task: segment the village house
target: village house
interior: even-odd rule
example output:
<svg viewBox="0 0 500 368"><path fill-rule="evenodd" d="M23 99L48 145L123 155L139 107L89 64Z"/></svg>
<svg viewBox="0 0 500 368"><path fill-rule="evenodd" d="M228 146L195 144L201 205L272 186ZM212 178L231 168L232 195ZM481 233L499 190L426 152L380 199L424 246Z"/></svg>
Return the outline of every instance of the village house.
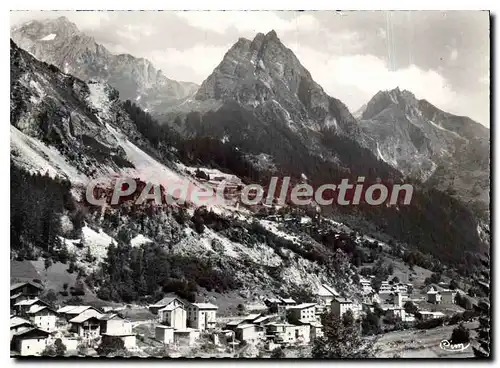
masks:
<svg viewBox="0 0 500 368"><path fill-rule="evenodd" d="M33 327L30 321L27 320L17 316L11 316L10 321L10 337L12 341L12 336L22 330L28 329L32 327Z"/></svg>
<svg viewBox="0 0 500 368"><path fill-rule="evenodd" d="M174 297L166 297L153 304L154 305L149 305L149 310L154 314L158 314L159 310L160 310L168 306L180 306L184 308L188 307L187 306L186 303L181 300L181 299ZM161 317L158 318L161 320Z"/></svg>
<svg viewBox="0 0 500 368"><path fill-rule="evenodd" d="M427 292L427 302L435 304L437 304L441 302L441 295L437 290L432 287L431 286Z"/></svg>
<svg viewBox="0 0 500 368"><path fill-rule="evenodd" d="M31 308L25 313L28 317L33 323L34 325L43 330L50 332L56 331L56 324L58 316L56 311L50 307L43 305L38 305L36 304L31 306Z"/></svg>
<svg viewBox="0 0 500 368"><path fill-rule="evenodd" d="M27 311L31 308L35 306L44 306L49 307L48 303L37 298L32 298L34 299L24 299L18 302L14 305L14 309L17 314L22 316L26 316Z"/></svg>
<svg viewBox="0 0 500 368"><path fill-rule="evenodd" d="M155 339L165 344L165 345L169 345L174 343L174 327L163 325L157 325L155 328Z"/></svg>
<svg viewBox="0 0 500 368"><path fill-rule="evenodd" d="M431 319L444 318L445 316L445 314L441 312L422 311L418 311L417 313L417 317L418 315L422 321L430 320Z"/></svg>
<svg viewBox="0 0 500 368"><path fill-rule="evenodd" d="M166 326L170 326L176 329L185 329L187 320L187 313L183 305L179 305L173 302L172 302L166 306L158 311L159 321Z"/></svg>
<svg viewBox="0 0 500 368"><path fill-rule="evenodd" d="M12 342L12 346L14 350L18 352L22 356L35 356L40 355L44 351L48 344L50 333L35 327L31 328L23 329L13 335Z"/></svg>
<svg viewBox="0 0 500 368"><path fill-rule="evenodd" d="M332 302L331 308L334 315L338 317L340 317L344 315L348 310L352 311L353 314L356 319L360 308L356 307L354 303L354 302L348 299L340 297L336 297Z"/></svg>
<svg viewBox="0 0 500 368"><path fill-rule="evenodd" d="M455 304L455 300L457 292L454 290L445 289L439 292L441 296L441 302L444 304Z"/></svg>
<svg viewBox="0 0 500 368"><path fill-rule="evenodd" d="M100 326L101 322L99 319L102 315L94 309L88 309L83 312L77 316L69 320L70 326L70 331L75 333L79 336L85 339L93 339L99 337L100 333Z"/></svg>
<svg viewBox="0 0 500 368"><path fill-rule="evenodd" d="M174 344L179 345L191 346L199 339L200 335L200 331L192 328L187 328L183 330L174 330Z"/></svg>
<svg viewBox="0 0 500 368"><path fill-rule="evenodd" d="M102 315L98 318L100 321L100 330L101 334L105 334L117 336L122 335L130 335L132 332L132 325L130 321L126 319L115 313L108 314Z"/></svg>
<svg viewBox="0 0 500 368"><path fill-rule="evenodd" d="M207 329L214 329L216 322L216 314L218 307L210 303L192 303L187 309L187 313L188 323L189 327L203 331Z"/></svg>
<svg viewBox="0 0 500 368"><path fill-rule="evenodd" d="M292 344L308 344L310 341L310 325L308 324L295 325L287 323L272 322L266 325L266 335L274 340L275 343L287 345Z"/></svg>
<svg viewBox="0 0 500 368"><path fill-rule="evenodd" d="M255 342L265 337L265 328L254 324L250 324L241 324L236 327L235 332L235 337L240 341Z"/></svg>
<svg viewBox="0 0 500 368"><path fill-rule="evenodd" d="M362 290L364 294L369 294L373 292L374 291L371 285L371 280L369 280L365 278L360 278L360 283L362 287Z"/></svg>
<svg viewBox="0 0 500 368"><path fill-rule="evenodd" d="M10 297L11 307L12 307L21 300L30 299L38 298L43 290L43 286L37 283L30 281L25 282L17 283L10 286Z"/></svg>
<svg viewBox="0 0 500 368"><path fill-rule="evenodd" d="M67 321L69 321L79 315L88 310L92 310L95 315L98 316L102 314L99 310L93 307L89 306L84 306L68 305L66 306L61 308L56 311L59 315L60 319Z"/></svg>
<svg viewBox="0 0 500 368"><path fill-rule="evenodd" d="M392 285L387 281L382 281L379 289L379 293L390 292L392 291Z"/></svg>
<svg viewBox="0 0 500 368"><path fill-rule="evenodd" d="M386 312L385 316L391 318L398 318L405 322L406 318L406 313L404 308L397 306L393 306L395 307L389 307L384 311Z"/></svg>
<svg viewBox="0 0 500 368"><path fill-rule="evenodd" d="M295 300L291 298L284 298L280 297L280 299L282 303L285 307L293 306L297 304Z"/></svg>
<svg viewBox="0 0 500 368"><path fill-rule="evenodd" d="M292 306L287 308L287 313L290 321L295 323L302 322L312 322L317 321L316 312L316 303L304 303L298 305Z"/></svg>
<svg viewBox="0 0 500 368"><path fill-rule="evenodd" d="M336 290L332 287L326 284L321 284L318 291L316 294L316 298L319 304L324 305L328 307L330 307L332 301L335 297L340 296Z"/></svg>

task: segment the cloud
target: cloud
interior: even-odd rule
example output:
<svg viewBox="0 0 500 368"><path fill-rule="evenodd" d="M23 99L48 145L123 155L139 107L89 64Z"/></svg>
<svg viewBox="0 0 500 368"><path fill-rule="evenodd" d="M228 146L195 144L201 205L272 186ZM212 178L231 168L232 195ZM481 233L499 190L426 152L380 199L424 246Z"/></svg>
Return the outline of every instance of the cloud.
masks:
<svg viewBox="0 0 500 368"><path fill-rule="evenodd" d="M488 101L472 96L457 93L447 79L442 76L438 71L430 69L425 70L414 65L392 71L383 60L373 55L332 56L307 47L296 47L292 44L291 48L305 67L310 71L315 81L321 85L329 95L340 99L348 106L349 110L353 112L357 110L380 90L389 90L397 87L411 91L418 99L425 99L440 108L451 113L469 116L488 126Z"/></svg>
<svg viewBox="0 0 500 368"><path fill-rule="evenodd" d="M254 35L258 32L274 30L278 33L292 31L310 31L319 28L319 22L310 14L299 14L289 19L285 19L272 12L264 11L259 12L255 11L236 11L214 12L207 12L195 11L193 12L181 12L177 13L178 16L188 22L191 26L220 33L224 33L231 29L235 29L246 34L250 33Z"/></svg>

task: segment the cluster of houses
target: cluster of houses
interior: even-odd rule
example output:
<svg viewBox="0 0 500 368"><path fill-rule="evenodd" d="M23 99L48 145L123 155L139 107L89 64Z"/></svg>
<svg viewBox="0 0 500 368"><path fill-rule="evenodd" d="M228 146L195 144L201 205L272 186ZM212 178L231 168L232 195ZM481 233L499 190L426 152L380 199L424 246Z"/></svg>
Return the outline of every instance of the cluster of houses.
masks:
<svg viewBox="0 0 500 368"><path fill-rule="evenodd" d="M77 305L68 305L58 309L39 298L43 287L36 283L31 281L11 285L11 305L10 328L11 351L23 356L28 355L40 355L50 345L54 344L55 340L59 338L66 347L67 351L72 351L76 352L79 346L95 347L103 336L113 336L122 340L126 349L134 350L136 346L136 336L132 332L132 323L116 313L105 313L91 306Z"/></svg>
<svg viewBox="0 0 500 368"><path fill-rule="evenodd" d="M324 284L319 286L315 296L315 302L307 303L297 303L293 298L274 297L263 299L267 314L257 313L234 317L225 323L217 318L218 306L211 303L191 303L176 297L166 297L148 307L151 312L157 316L154 339L166 345L193 345L203 333L212 336L215 343L223 335L232 346L241 342L256 343L263 342L271 351L278 346L305 345L323 334L321 315L326 311L330 311L335 315L340 317L350 310L356 319L361 317L367 309L374 311L376 305L384 311L386 317L393 317L405 322L413 322L417 317L421 320L444 317L444 313L428 310L418 310L418 316L407 312L404 306L407 301L424 302L428 304L454 304L456 292L437 285L429 286L424 297L413 297L413 284L396 283L383 281L378 292L373 291L370 280L363 277L360 281L363 294L362 299L354 300L343 297L331 286ZM77 351L79 346L96 347L104 337L111 336L121 339L125 348L132 351L136 349L136 336L132 332L132 324L113 310L102 311L91 306L81 305L67 305L58 309L39 298L44 287L36 283L31 281L11 285L11 316L10 321L11 349L21 355L39 355L59 337L69 351Z"/></svg>

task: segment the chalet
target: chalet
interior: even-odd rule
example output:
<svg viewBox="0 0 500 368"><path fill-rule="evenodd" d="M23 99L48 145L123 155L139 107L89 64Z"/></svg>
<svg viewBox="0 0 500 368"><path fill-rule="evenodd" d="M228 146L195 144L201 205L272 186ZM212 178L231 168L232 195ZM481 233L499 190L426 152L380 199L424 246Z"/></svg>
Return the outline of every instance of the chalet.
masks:
<svg viewBox="0 0 500 368"><path fill-rule="evenodd" d="M457 292L454 290L445 289L441 291L440 292L441 298L441 302L445 304L455 304L455 300Z"/></svg>
<svg viewBox="0 0 500 368"><path fill-rule="evenodd" d="M369 294L373 292L373 289L371 285L371 280L369 280L365 278L360 278L360 283L364 294Z"/></svg>
<svg viewBox="0 0 500 368"><path fill-rule="evenodd" d="M241 324L236 327L235 332L235 337L240 341L255 342L265 337L265 327L247 323L245 324Z"/></svg>
<svg viewBox="0 0 500 368"><path fill-rule="evenodd" d="M441 293L434 288L432 286L427 292L427 302L431 303L436 304L440 303L441 299Z"/></svg>
<svg viewBox="0 0 500 368"><path fill-rule="evenodd" d="M392 291L392 285L387 281L382 281L379 289L379 293L390 292Z"/></svg>
<svg viewBox="0 0 500 368"><path fill-rule="evenodd" d="M340 317L350 309L353 313L356 318L356 315L357 309L352 301L348 299L340 297L336 297L332 302L331 307L332 311L336 316Z"/></svg>
<svg viewBox="0 0 500 368"><path fill-rule="evenodd" d="M266 335L272 339L275 343L288 345L289 344L305 344L309 343L310 339L310 324L305 324L295 325L287 323L281 323L271 322L265 326L266 328Z"/></svg>
<svg viewBox="0 0 500 368"><path fill-rule="evenodd" d="M173 344L174 342L174 327L162 325L157 325L155 328L155 339L159 341L164 343L166 345Z"/></svg>
<svg viewBox="0 0 500 368"><path fill-rule="evenodd" d="M100 334L100 328L101 322L100 320L101 314L97 311L93 309L88 309L83 312L77 316L69 320L70 325L70 331L75 333L79 336L85 339L90 339L97 338Z"/></svg>
<svg viewBox="0 0 500 368"><path fill-rule="evenodd" d="M98 318L100 322L100 330L101 334L106 334L116 336L128 335L132 334L132 325L130 321L126 319L115 313L106 314L102 315Z"/></svg>
<svg viewBox="0 0 500 368"><path fill-rule="evenodd" d="M316 312L316 303L304 303L298 305L292 306L287 308L288 314L290 321L295 323L302 322L312 322L317 321Z"/></svg>
<svg viewBox="0 0 500 368"><path fill-rule="evenodd" d="M293 306L297 304L295 300L291 298L281 298L280 296L280 299L282 303L282 305L287 306L285 307Z"/></svg>
<svg viewBox="0 0 500 368"><path fill-rule="evenodd" d="M39 328L46 331L51 332L55 331L58 315L56 311L50 307L45 305L41 305L35 304L30 307L26 314L33 324Z"/></svg>
<svg viewBox="0 0 500 368"><path fill-rule="evenodd" d="M13 349L18 352L22 356L36 356L41 354L45 349L48 344L48 340L50 336L49 332L33 327L31 328L23 329L13 335L12 342Z"/></svg>
<svg viewBox="0 0 500 368"><path fill-rule="evenodd" d="M216 313L218 308L216 305L209 303L192 303L187 309L187 315L188 323L189 327L196 329L201 330L211 329L215 327L216 321Z"/></svg>
<svg viewBox="0 0 500 368"><path fill-rule="evenodd" d="M13 335L23 330L33 327L31 322L27 320L17 316L12 316L10 319L10 336L12 340Z"/></svg>
<svg viewBox="0 0 500 368"><path fill-rule="evenodd" d="M164 325L173 327L177 329L186 329L187 313L183 305L180 305L174 302L171 302L166 306L158 311L159 321Z"/></svg>
<svg viewBox="0 0 500 368"><path fill-rule="evenodd" d="M332 287L328 285L324 284L321 284L319 288L317 294L316 292L316 297L319 303L323 305L330 306L332 301L335 297L339 296L338 292Z"/></svg>
<svg viewBox="0 0 500 368"><path fill-rule="evenodd" d="M44 301L37 298L32 298L34 299L25 299L18 302L14 305L14 308L16 312L20 315L25 316L28 310L35 306L39 306L40 307L44 306L46 307L50 307L48 303Z"/></svg>
<svg viewBox="0 0 500 368"><path fill-rule="evenodd" d="M158 314L158 311L170 305L176 306L180 306L184 308L188 307L187 306L185 302L178 298L174 297L166 297L153 304L154 305L149 305L149 310L154 314Z"/></svg>
<svg viewBox="0 0 500 368"><path fill-rule="evenodd" d="M24 282L18 283L11 285L10 289L11 305L13 305L20 301L24 299L33 299L39 297L43 290L43 286L39 284L31 281Z"/></svg>
<svg viewBox="0 0 500 368"><path fill-rule="evenodd" d="M61 308L57 310L57 312L61 318L67 320L65 321L69 321L79 315L88 310L92 310L95 315L101 315L101 312L97 309L93 307L89 306L82 306L68 305L66 306Z"/></svg>

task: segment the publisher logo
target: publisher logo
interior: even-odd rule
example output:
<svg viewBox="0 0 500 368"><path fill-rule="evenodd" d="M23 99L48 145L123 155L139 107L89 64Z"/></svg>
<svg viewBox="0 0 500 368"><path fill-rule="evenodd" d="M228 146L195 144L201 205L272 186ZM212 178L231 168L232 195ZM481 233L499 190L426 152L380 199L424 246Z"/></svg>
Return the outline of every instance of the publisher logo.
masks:
<svg viewBox="0 0 500 368"><path fill-rule="evenodd" d="M462 351L466 349L470 346L470 343L461 343L453 344L449 341L448 340L444 340L440 342L440 347L442 350L449 351Z"/></svg>

